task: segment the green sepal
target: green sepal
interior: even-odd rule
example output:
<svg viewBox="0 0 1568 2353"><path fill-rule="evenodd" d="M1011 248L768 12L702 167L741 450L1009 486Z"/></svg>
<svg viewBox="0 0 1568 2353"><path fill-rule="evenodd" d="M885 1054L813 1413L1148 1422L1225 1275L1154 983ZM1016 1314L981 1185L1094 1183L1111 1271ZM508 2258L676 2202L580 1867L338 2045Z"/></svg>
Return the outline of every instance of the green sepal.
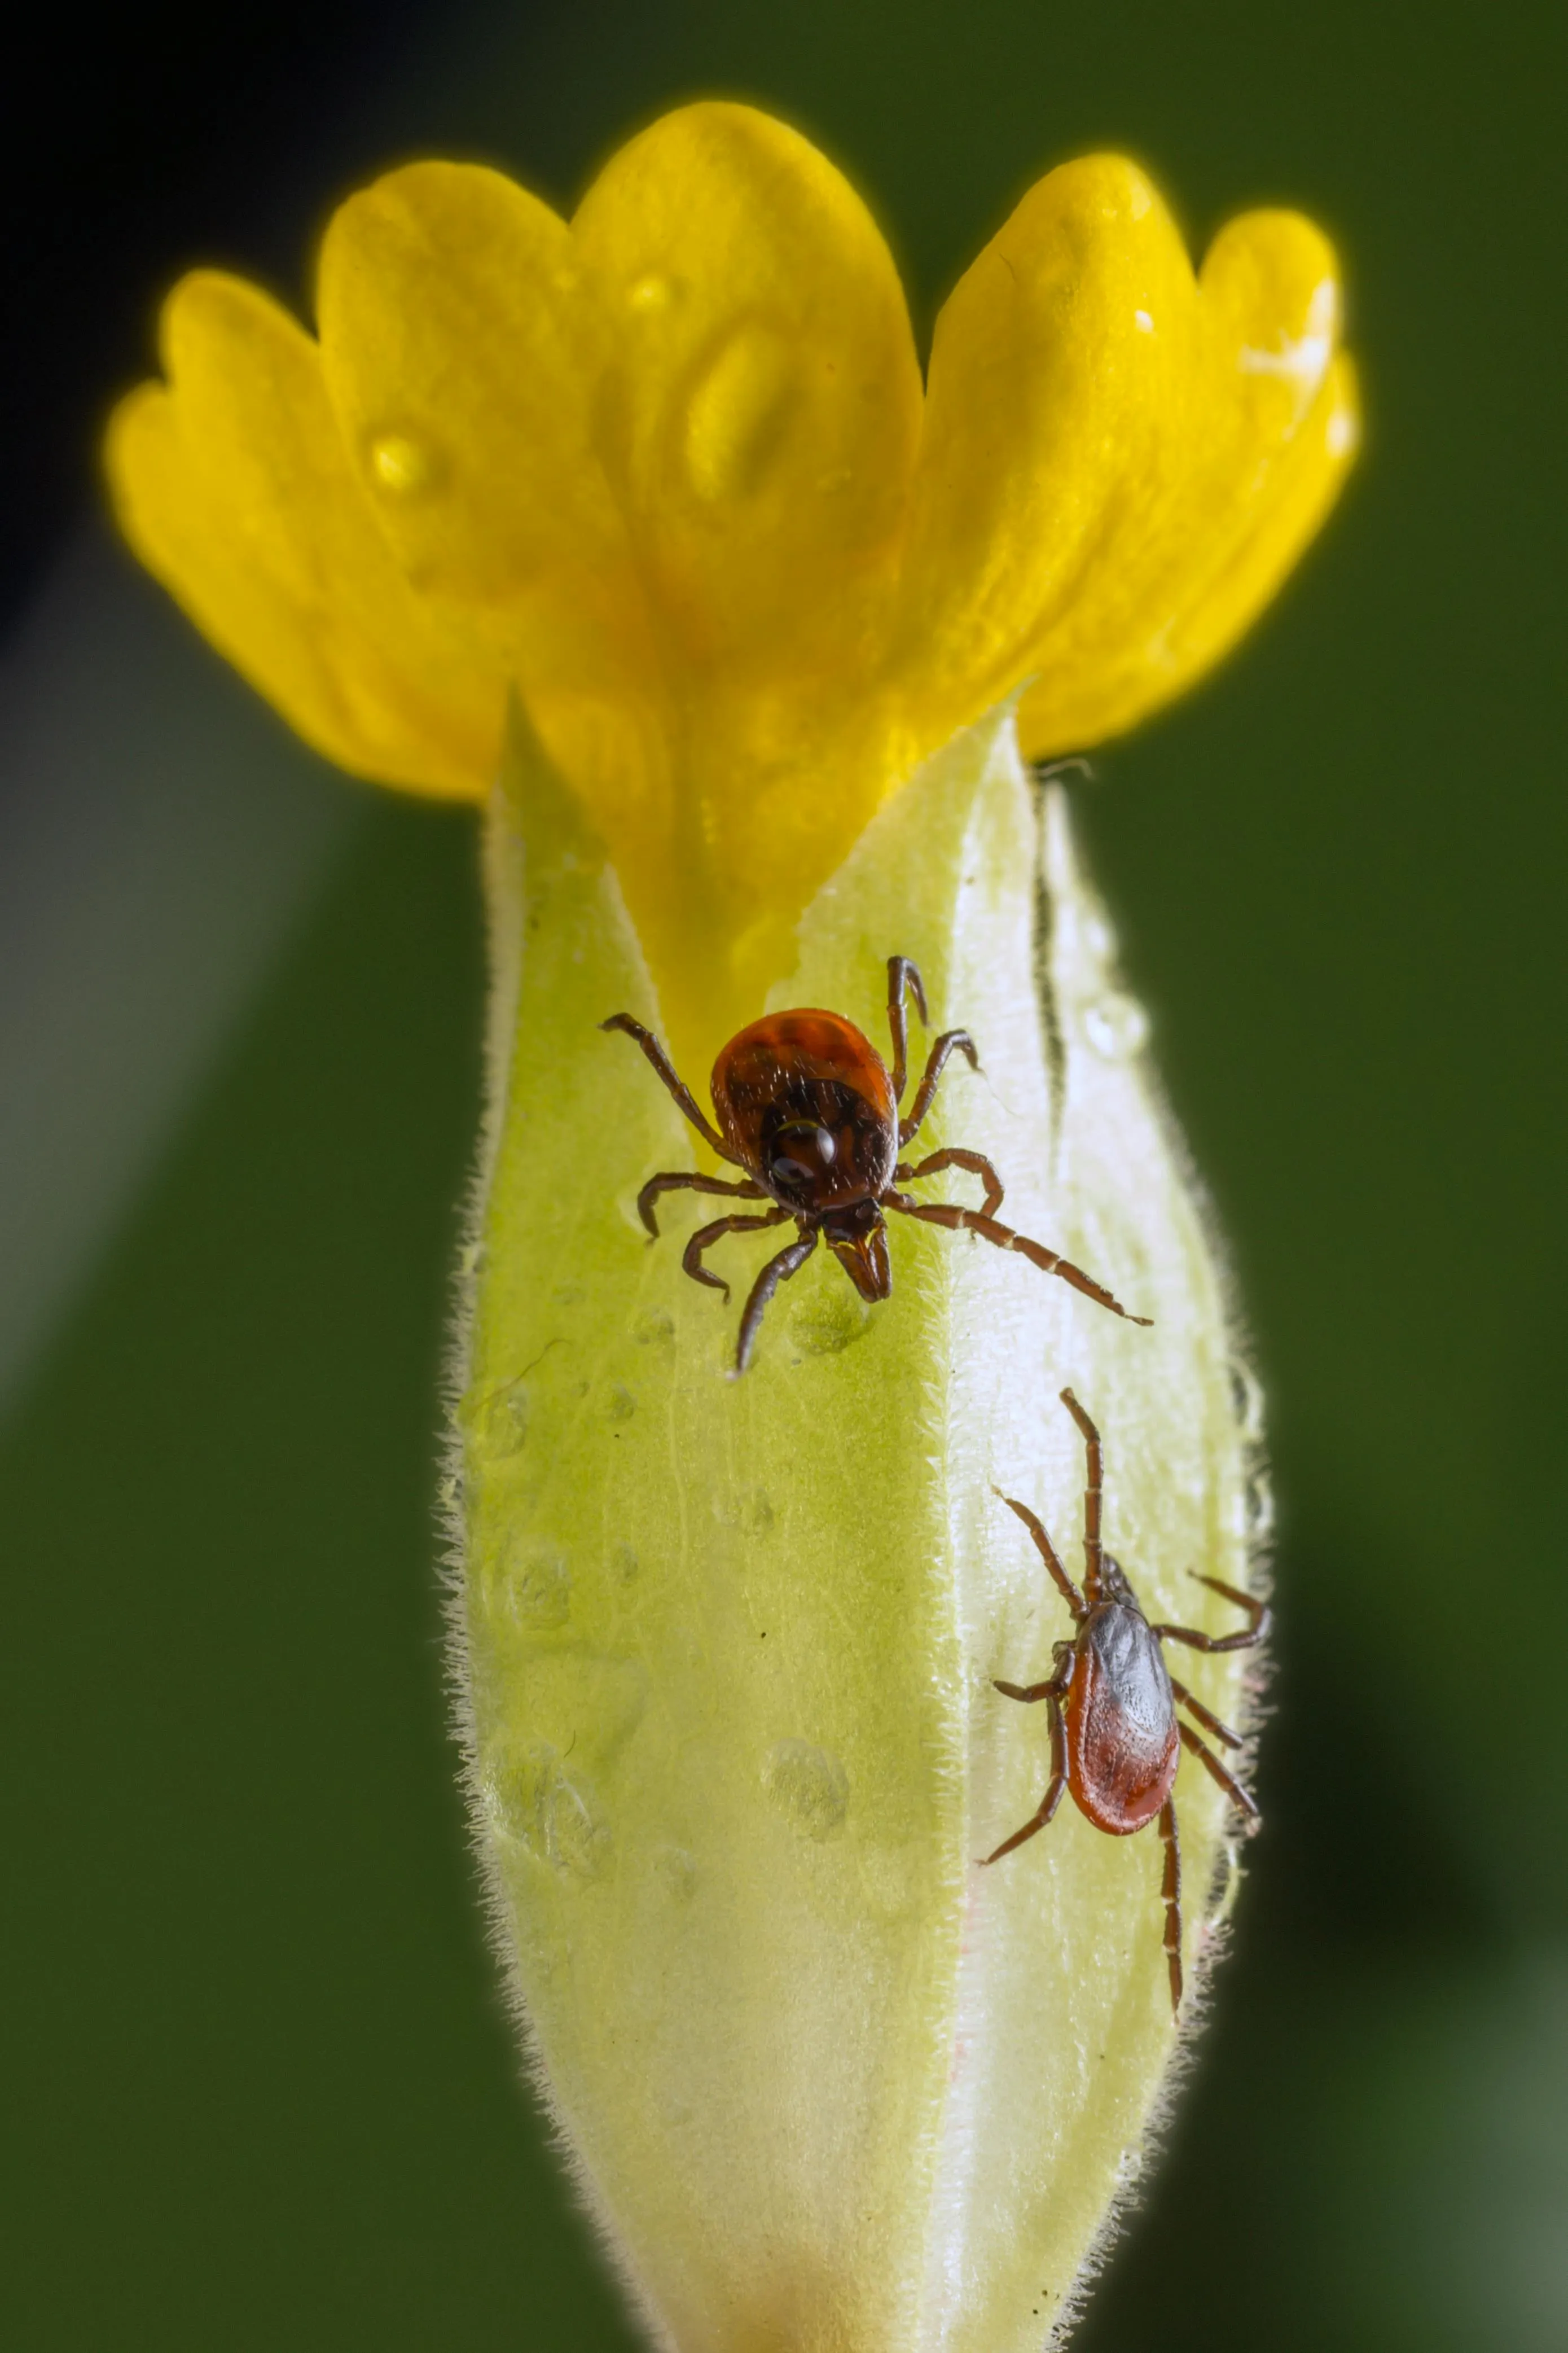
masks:
<svg viewBox="0 0 1568 2353"><path fill-rule="evenodd" d="M1143 1018L1113 981L1110 930L1075 866L1064 796L1032 788L1005 710L957 739L883 809L799 924L797 962L768 1003L830 1007L883 1042L887 956L906 953L922 967L933 1027L973 1030L984 1072L953 1062L920 1147L962 1142L991 1155L1008 1187L1004 1217L1087 1267L1156 1324L1144 1332L985 1243L892 1218L893 1298L867 1308L825 1251L777 1296L745 1377L731 1375L738 1303L780 1232L721 1243L730 1305L681 1273L684 1237L726 1204L674 1194L649 1244L635 1200L650 1173L699 1166L697 1140L630 1039L598 1025L623 1009L658 1030L660 1013L615 872L521 721L491 812L487 866L495 948L490 1115L460 1373L460 1574L453 1620L476 1822L495 1925L540 2084L610 2249L659 2337L688 2353L1008 2353L1043 2339L1138 2166L1175 2043L1163 1963L1157 1838L1110 1839L1066 1803L1048 1831L990 1871L975 1862L1036 1809L1047 1768L1047 1713L1005 1701L992 1678L1038 1679L1071 1621L997 1488L1040 1511L1069 1566L1079 1559L1083 1450L1057 1395L1069 1382L1105 1432L1108 1536L1152 1616L1229 1630L1237 1615L1185 1572L1247 1581L1257 1503L1255 1389L1235 1363L1221 1281L1142 1053ZM1188 1970L1199 1977L1230 1862L1221 1794L1185 1759L1178 1786L1186 1867ZM1189 1654L1183 1679L1224 1714L1244 1705L1239 1663ZM977 1198L949 1173L932 1198Z"/></svg>

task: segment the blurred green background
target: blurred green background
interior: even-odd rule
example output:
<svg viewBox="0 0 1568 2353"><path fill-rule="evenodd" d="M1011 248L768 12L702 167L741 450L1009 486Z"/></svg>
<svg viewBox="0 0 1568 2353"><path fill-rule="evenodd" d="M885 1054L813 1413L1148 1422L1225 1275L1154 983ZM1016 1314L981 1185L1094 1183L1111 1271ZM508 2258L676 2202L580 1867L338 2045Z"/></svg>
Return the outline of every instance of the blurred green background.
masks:
<svg viewBox="0 0 1568 2353"><path fill-rule="evenodd" d="M494 158L563 205L628 130L689 94L753 97L814 134L867 193L905 267L922 333L947 285L1031 178L1068 154L1114 142L1152 168L1197 246L1246 205L1299 203L1342 241L1371 427L1345 507L1268 620L1216 681L1103 759L1078 804L1175 1103L1230 1238L1270 1398L1279 1507L1279 1669L1260 1780L1267 1816L1210 2026L1158 2171L1074 2340L1086 2351L1559 2353L1568 2343L1568 1637L1563 935L1566 19L1551 5L1060 5L1058 0L608 0L469 10L431 5L290 58L300 100L247 118L249 192L127 252L112 302L142 321L179 260L237 260L304 299L310 237L333 200L377 164L423 149ZM477 1118L482 955L470 823L359 792L310 762L86 526L45 587L46 514L13 630L0 723L14 929L27 953L0 1029L11 1062L12 1270L30 1270L1 1424L6 2173L0 2337L22 2353L82 2348L620 2348L632 2339L519 2078L481 1930L444 1723L433 1542L434 1437L447 1273ZM243 58L218 50L186 69L207 167L243 95ZM157 184L160 114L134 79L89 123ZM152 353L145 326L132 349L82 346L83 418Z"/></svg>

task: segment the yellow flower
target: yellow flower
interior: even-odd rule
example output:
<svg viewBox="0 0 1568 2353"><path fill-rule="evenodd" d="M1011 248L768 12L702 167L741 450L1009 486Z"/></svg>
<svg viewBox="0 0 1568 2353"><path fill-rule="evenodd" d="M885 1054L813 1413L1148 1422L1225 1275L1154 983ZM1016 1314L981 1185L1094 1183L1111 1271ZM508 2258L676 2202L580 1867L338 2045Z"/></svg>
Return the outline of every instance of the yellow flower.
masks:
<svg viewBox="0 0 1568 2353"><path fill-rule="evenodd" d="M1179 691L1230 645L1274 591L1331 501L1357 436L1331 251L1308 221L1279 210L1244 215L1219 236L1196 278L1163 202L1136 165L1110 155L1064 165L1035 186L957 286L939 318L924 392L903 296L883 237L845 179L797 133L749 108L701 103L663 118L613 158L569 224L493 170L429 162L392 173L338 210L320 259L318 342L244 281L200 271L175 288L163 322L167 385L140 387L112 421L109 471L131 543L213 639L316 747L360 776L482 801L496 776L509 684L611 851L681 1050L704 1060L786 961L791 926L879 806L952 733L1022 686L1019 742L1031 757L1089 747Z"/></svg>
<svg viewBox="0 0 1568 2353"><path fill-rule="evenodd" d="M1106 1837L1068 1802L1045 1834L990 1871L976 1864L1038 1805L1047 1731L993 1686L1047 1675L1065 1610L1000 1493L1038 1510L1067 1556L1082 1525L1083 1451L1057 1397L1068 1382L1106 1432L1106 1535L1152 1619L1232 1631L1237 1612L1186 1572L1247 1583L1262 1522L1257 1392L1237 1363L1222 1285L1058 788L1036 794L1022 757L1089 747L1198 677L1265 603L1329 506L1356 439L1331 254L1295 215L1249 214L1221 234L1196 279L1160 199L1131 164L1093 157L1045 177L965 275L941 314L923 388L899 282L876 227L837 172L791 131L745 108L701 104L662 120L613 159L569 226L493 171L429 163L395 173L342 207L321 252L318 342L243 282L201 272L175 290L163 321L168 383L132 393L112 423L109 469L130 539L210 636L314 744L363 776L484 804L493 960L489 1098L454 1398L452 1637L470 1796L495 1925L540 2079L590 2205L660 2341L689 2353L1025 2353L1064 2316L1143 2151L1174 2046L1157 1841ZM895 1219L895 1295L869 1308L822 1257L773 1303L745 1379L728 1379L734 1321L637 1222L648 1175L692 1168L692 1134L608 1014L662 1028L691 1079L742 1020L805 1003L877 1025L893 952L919 960L935 1020L974 1030L984 1072L951 1072L921 1141L989 1154L1007 1185L1007 1217L1101 1276L1154 1327L1140 1331L1016 1258ZM1200 1978L1236 1876L1226 1800L1189 1759L1178 1780L1188 1985ZM1184 1672L1202 1707L1247 1722L1245 1661L1199 1652ZM726 1243L743 1287L778 1234Z"/></svg>

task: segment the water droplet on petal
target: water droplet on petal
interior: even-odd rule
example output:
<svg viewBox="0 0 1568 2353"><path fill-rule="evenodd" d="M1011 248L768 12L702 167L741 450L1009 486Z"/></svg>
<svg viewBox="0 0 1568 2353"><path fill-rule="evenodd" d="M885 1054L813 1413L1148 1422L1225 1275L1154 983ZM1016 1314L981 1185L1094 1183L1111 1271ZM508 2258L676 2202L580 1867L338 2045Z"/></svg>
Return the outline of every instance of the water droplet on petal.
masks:
<svg viewBox="0 0 1568 2353"><path fill-rule="evenodd" d="M1358 429L1355 417L1347 407L1335 408L1329 420L1326 431L1326 443L1330 456L1342 457L1354 448L1358 438Z"/></svg>
<svg viewBox="0 0 1568 2353"><path fill-rule="evenodd" d="M740 329L719 351L691 397L687 417L685 452L689 480L699 497L708 502L757 493L782 444L792 404L794 372L786 346L768 329L753 324Z"/></svg>
<svg viewBox="0 0 1568 2353"><path fill-rule="evenodd" d="M662 273L655 271L639 276L627 290L627 301L633 311L645 315L654 315L664 311L669 308L674 299L675 290L671 280Z"/></svg>
<svg viewBox="0 0 1568 2353"><path fill-rule="evenodd" d="M763 1763L762 1778L766 1794L796 1831L814 1841L822 1841L841 1830L847 1809L849 1788L846 1768L833 1754L801 1739L784 1739L773 1746Z"/></svg>
<svg viewBox="0 0 1568 2353"><path fill-rule="evenodd" d="M393 431L375 436L370 444L369 459L373 479L381 490L400 497L415 495L428 487L435 472L434 456L426 444L407 433Z"/></svg>
<svg viewBox="0 0 1568 2353"><path fill-rule="evenodd" d="M1140 332L1152 335L1154 331L1154 323L1149 311L1140 309L1135 311L1135 325Z"/></svg>
<svg viewBox="0 0 1568 2353"><path fill-rule="evenodd" d="M1084 1034L1090 1047L1105 1060L1124 1060L1141 1050L1147 1040L1149 1027L1147 1015L1132 997L1111 993L1087 1007L1083 1015Z"/></svg>

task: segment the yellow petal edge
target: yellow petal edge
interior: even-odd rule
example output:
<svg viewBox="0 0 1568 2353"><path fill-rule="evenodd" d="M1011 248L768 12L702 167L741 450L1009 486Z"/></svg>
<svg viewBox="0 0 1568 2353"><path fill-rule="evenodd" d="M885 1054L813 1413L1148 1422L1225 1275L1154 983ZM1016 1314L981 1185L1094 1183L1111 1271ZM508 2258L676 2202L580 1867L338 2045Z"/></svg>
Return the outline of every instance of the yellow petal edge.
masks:
<svg viewBox="0 0 1568 2353"><path fill-rule="evenodd" d="M1149 180L1115 155L1072 162L1038 182L965 274L939 316L926 386L889 249L855 191L809 142L754 109L708 101L668 114L613 157L569 223L492 169L428 162L393 172L341 206L323 240L315 341L257 289L208 270L180 282L163 313L164 382L132 392L110 425L107 471L128 540L206 634L309 742L354 774L415 791L483 800L498 771L508 692L520 691L541 741L610 849L678 1044L700 1067L790 959L795 923L884 800L958 730L1022 686L1019 740L1032 757L1089 748L1199 678L1265 606L1330 508L1359 436L1332 251L1310 223L1286 211L1245 214L1221 232L1198 274Z"/></svg>

